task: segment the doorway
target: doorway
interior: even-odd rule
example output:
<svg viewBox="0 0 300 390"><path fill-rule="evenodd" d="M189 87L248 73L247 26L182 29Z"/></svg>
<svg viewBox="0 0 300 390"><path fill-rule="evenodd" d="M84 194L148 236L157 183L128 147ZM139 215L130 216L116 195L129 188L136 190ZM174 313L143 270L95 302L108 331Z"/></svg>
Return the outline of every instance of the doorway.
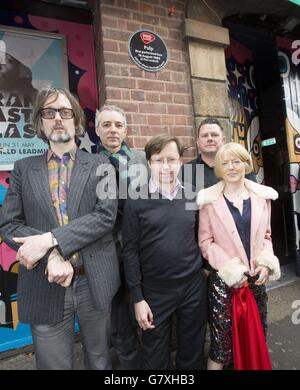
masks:
<svg viewBox="0 0 300 390"><path fill-rule="evenodd" d="M296 261L297 251L296 232L293 201L289 183L290 176L289 157L285 124L285 107L283 97L282 83L279 70L278 52L276 42L276 38L272 32L246 25L227 19L223 23L229 30L231 38L240 43L252 51L253 65L253 76L256 86L257 104L259 123L260 139L266 143L262 142L261 152L262 156L264 173L264 184L273 187L279 194L279 199L272 203L272 218L271 223L274 252L280 260L281 265Z"/></svg>

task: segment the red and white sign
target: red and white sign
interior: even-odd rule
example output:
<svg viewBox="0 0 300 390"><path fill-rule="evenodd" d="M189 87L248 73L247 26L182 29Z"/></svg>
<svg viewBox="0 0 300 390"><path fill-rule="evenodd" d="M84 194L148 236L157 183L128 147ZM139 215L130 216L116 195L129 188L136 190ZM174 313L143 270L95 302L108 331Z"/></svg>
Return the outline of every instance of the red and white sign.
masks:
<svg viewBox="0 0 300 390"><path fill-rule="evenodd" d="M142 32L141 31L140 36L144 44L148 44L152 42L156 39L154 35L148 32Z"/></svg>

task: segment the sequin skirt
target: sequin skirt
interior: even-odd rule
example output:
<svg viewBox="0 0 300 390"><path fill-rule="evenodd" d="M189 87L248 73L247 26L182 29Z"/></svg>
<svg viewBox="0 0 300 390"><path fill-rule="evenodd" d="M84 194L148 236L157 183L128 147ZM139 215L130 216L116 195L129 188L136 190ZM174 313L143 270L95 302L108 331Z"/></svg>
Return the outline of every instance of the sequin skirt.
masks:
<svg viewBox="0 0 300 390"><path fill-rule="evenodd" d="M231 320L232 316L232 302L233 288L229 288L216 273L216 271L213 271L210 276L210 281L208 297L209 306L208 307L208 318L210 330L210 334L211 342L209 356L211 360L217 363L222 363L226 366L232 363L232 324ZM267 296L266 289L264 285L259 286L254 284L258 277L248 277L248 282L256 301L265 335L267 330Z"/></svg>

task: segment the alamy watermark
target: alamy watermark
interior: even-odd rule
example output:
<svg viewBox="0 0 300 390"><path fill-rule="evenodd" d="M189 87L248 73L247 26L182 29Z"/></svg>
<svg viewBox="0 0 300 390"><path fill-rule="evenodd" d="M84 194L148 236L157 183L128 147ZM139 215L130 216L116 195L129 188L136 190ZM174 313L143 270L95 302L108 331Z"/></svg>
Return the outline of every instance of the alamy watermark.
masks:
<svg viewBox="0 0 300 390"><path fill-rule="evenodd" d="M6 63L6 43L2 40L0 40L0 65L5 65Z"/></svg>
<svg viewBox="0 0 300 390"><path fill-rule="evenodd" d="M296 325L300 324L300 300L296 300L292 302L291 308L295 310L292 314L291 319L292 323L295 325Z"/></svg>
<svg viewBox="0 0 300 390"><path fill-rule="evenodd" d="M149 193L148 186L149 179L151 174L149 168L143 164L133 164L129 166L123 166L120 170L118 175L118 183L115 175L113 166L110 164L103 164L99 165L96 173L100 180L97 186L97 197L102 200L107 199L120 199L124 200L131 199L159 199L159 195L157 192ZM203 164L198 164L195 168L190 164L184 164L180 170L178 176L179 181L184 187L184 198L187 200L186 205L186 210L194 210L199 209L195 203L195 199L199 190L204 188L204 168ZM179 191L175 199L183 199L183 191ZM193 180L193 169L196 169L195 186L192 186ZM168 191L168 187L166 184L165 189L168 193L172 192L171 187Z"/></svg>

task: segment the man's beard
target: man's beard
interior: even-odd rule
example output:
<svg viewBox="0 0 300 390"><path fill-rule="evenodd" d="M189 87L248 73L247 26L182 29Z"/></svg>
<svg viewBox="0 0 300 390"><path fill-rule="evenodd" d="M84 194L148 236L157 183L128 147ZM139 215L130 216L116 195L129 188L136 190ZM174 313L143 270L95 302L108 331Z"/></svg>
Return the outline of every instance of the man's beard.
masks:
<svg viewBox="0 0 300 390"><path fill-rule="evenodd" d="M67 143L72 139L70 135L66 132L62 134L56 134L53 132L49 135L48 140L54 143Z"/></svg>

